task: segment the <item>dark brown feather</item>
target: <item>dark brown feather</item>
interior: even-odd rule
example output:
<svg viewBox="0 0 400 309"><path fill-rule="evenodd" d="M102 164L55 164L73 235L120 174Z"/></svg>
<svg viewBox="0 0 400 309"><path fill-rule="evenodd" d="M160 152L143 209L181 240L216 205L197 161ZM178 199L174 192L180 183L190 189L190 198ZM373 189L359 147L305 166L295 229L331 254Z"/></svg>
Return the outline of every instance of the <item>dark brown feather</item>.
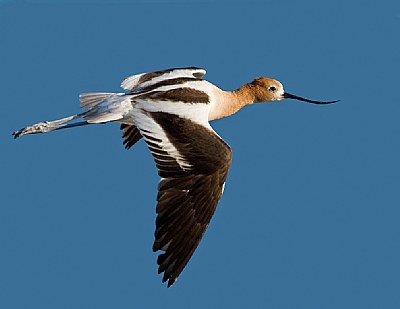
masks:
<svg viewBox="0 0 400 309"><path fill-rule="evenodd" d="M138 83L141 84L149 81L155 78L171 72L175 70L186 69L191 69L195 70L200 68L194 67L189 67L187 68L176 68L161 70L153 72L143 74L140 78ZM201 78L205 75L203 73L198 72L193 74L193 76L196 78Z"/></svg>
<svg viewBox="0 0 400 309"><path fill-rule="evenodd" d="M189 166L184 170L175 159L162 149L157 143L153 143L150 136L145 135L159 170L159 175L163 178L158 185L156 230L153 251L161 250L165 252L158 257L159 273L164 273L163 282L168 281L168 287L172 285L185 267L198 245L211 219L222 193L222 189L226 179L231 160L231 151L228 145L211 130L188 119L182 118L176 115L159 112L149 114L161 127L169 140Z"/></svg>
<svg viewBox="0 0 400 309"><path fill-rule="evenodd" d="M124 138L123 145L125 145L125 148L128 149L130 148L142 138L142 136L137 128L133 125L121 124L120 129L123 130L122 134L123 140Z"/></svg>
<svg viewBox="0 0 400 309"><path fill-rule="evenodd" d="M137 96L132 100L141 100L164 101L176 102L193 103L198 103L209 104L209 98L208 94L200 90L188 87L182 87L180 88L173 89L162 91L157 91L147 92L143 94Z"/></svg>

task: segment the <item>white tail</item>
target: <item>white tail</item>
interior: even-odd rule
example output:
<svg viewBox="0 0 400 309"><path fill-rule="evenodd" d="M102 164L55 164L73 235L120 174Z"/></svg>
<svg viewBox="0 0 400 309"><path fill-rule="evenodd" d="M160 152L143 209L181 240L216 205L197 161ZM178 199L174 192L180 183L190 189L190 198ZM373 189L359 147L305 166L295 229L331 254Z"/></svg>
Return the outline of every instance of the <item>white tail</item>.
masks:
<svg viewBox="0 0 400 309"><path fill-rule="evenodd" d="M83 93L79 95L80 103L80 107L83 108L89 109L95 106L114 94L115 93Z"/></svg>
<svg viewBox="0 0 400 309"><path fill-rule="evenodd" d="M132 108L132 104L130 100L131 96L127 96L123 93L85 93L80 95L81 106L89 110L79 115L83 118L89 123L101 123L113 121L117 121L123 118L126 113Z"/></svg>

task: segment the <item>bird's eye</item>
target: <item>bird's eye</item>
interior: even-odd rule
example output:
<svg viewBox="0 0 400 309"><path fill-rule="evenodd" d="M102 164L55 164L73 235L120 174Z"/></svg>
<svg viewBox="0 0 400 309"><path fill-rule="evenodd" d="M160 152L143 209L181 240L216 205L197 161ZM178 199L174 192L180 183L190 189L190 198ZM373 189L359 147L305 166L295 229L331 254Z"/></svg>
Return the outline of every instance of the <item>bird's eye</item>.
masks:
<svg viewBox="0 0 400 309"><path fill-rule="evenodd" d="M274 86L271 86L267 89L270 91L274 92L278 89Z"/></svg>

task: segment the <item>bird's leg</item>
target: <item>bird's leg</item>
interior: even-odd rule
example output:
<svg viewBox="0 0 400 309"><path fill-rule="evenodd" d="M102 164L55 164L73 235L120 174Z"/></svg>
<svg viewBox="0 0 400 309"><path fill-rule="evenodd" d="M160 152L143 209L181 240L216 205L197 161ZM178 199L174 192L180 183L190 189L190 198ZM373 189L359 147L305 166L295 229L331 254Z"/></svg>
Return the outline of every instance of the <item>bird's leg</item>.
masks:
<svg viewBox="0 0 400 309"><path fill-rule="evenodd" d="M78 122L70 124L64 124L66 123L81 117L81 115L75 115L52 121L41 122L30 126L28 126L18 131L13 132L12 135L16 138L17 138L23 135L30 134L43 133L51 131L56 130L73 127L86 125L90 123L85 122L87 121Z"/></svg>

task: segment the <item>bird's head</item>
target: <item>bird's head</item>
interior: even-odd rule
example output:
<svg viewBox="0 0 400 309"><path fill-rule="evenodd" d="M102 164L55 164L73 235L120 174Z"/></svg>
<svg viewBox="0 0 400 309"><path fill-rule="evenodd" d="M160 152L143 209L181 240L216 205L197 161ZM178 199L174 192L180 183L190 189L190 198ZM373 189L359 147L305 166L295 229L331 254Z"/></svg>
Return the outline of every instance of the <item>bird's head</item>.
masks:
<svg viewBox="0 0 400 309"><path fill-rule="evenodd" d="M330 101L317 101L311 100L294 95L291 94L284 91L283 86L279 81L269 78L261 77L256 79L252 82L250 84L253 88L254 93L255 97L255 102L266 102L279 101L285 99L293 99L315 104L329 104L338 102L340 100Z"/></svg>

